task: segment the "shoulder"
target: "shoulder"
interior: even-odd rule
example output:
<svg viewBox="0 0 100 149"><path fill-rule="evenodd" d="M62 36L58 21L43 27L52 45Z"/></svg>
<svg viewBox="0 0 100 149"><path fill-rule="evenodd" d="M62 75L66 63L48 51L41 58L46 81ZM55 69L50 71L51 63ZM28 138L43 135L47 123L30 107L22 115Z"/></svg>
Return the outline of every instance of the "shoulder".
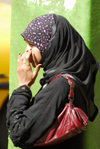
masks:
<svg viewBox="0 0 100 149"><path fill-rule="evenodd" d="M41 92L48 93L48 92L51 93L55 93L53 92L57 93L61 93L62 92L63 93L67 91L68 89L69 91L69 85L67 81L64 77L61 76L61 77L56 78L55 80L50 83L45 87L41 90Z"/></svg>
<svg viewBox="0 0 100 149"><path fill-rule="evenodd" d="M52 87L55 86L60 88L64 88L65 86L65 88L69 86L69 85L66 79L62 76L57 78L49 84L47 85Z"/></svg>
<svg viewBox="0 0 100 149"><path fill-rule="evenodd" d="M50 101L52 103L53 101L53 104L57 102L57 103L66 102L66 100L64 100L68 97L69 89L69 85L67 81L64 77L61 77L57 78L46 86L47 87L42 88L35 97L34 103L40 102L41 103L45 103Z"/></svg>

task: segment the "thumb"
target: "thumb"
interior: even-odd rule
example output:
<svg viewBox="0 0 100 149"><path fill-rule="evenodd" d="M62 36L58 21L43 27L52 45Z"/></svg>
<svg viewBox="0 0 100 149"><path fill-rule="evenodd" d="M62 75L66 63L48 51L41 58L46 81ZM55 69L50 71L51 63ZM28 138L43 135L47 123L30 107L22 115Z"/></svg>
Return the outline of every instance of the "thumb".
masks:
<svg viewBox="0 0 100 149"><path fill-rule="evenodd" d="M42 64L38 64L35 68L33 72L33 78L35 79L36 78L41 66L42 66Z"/></svg>

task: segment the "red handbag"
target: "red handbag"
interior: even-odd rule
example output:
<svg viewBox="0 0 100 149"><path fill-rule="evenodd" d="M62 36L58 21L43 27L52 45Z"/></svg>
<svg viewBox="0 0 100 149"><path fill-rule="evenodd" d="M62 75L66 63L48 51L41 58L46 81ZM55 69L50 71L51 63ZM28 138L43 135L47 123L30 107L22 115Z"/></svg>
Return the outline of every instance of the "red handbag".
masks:
<svg viewBox="0 0 100 149"><path fill-rule="evenodd" d="M77 107L74 107L73 103L74 97L74 89L73 91L75 84L75 83L69 76L60 74L58 75L54 78L52 79L50 83L56 79L57 78L62 76L66 78L65 79L69 82L68 83L70 86L68 98L69 98L69 103L66 104L63 110L58 116L56 121L48 131L35 143L35 146L41 146L54 145L54 144L62 142L66 140L67 139L71 138L71 137L76 135L80 133L85 130L87 125L88 125L88 119L87 115L83 112L83 110Z"/></svg>

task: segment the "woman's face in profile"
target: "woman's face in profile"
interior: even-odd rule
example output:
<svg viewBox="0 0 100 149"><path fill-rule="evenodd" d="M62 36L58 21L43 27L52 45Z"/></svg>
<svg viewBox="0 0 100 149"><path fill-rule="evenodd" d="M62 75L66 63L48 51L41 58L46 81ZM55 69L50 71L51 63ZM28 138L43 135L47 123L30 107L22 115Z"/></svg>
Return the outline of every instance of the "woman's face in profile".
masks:
<svg viewBox="0 0 100 149"><path fill-rule="evenodd" d="M29 51L32 50L32 54L30 58L30 63L32 63L32 66L35 67L36 67L36 64L37 66L40 62L42 58L40 51L37 47L31 44L27 41L25 40L27 43L27 45L25 51Z"/></svg>

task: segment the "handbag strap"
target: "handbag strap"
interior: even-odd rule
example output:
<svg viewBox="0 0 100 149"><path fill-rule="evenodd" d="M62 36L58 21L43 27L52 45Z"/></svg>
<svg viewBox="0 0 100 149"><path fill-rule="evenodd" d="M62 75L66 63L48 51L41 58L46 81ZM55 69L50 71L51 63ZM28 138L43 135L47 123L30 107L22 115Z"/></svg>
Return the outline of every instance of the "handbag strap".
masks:
<svg viewBox="0 0 100 149"><path fill-rule="evenodd" d="M68 76L66 75L68 74L60 74L56 76L49 82L49 84L59 77L61 77L61 76L65 78L67 81L70 87L68 96L69 102L69 103L73 103L74 97L74 90L75 82Z"/></svg>

